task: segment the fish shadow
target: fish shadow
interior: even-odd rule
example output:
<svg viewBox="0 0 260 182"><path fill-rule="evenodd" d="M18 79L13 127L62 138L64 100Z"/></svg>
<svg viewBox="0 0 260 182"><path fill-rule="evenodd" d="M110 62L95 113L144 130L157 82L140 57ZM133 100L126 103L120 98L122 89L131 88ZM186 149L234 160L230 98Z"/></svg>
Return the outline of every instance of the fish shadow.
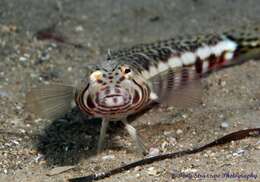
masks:
<svg viewBox="0 0 260 182"><path fill-rule="evenodd" d="M91 119L87 118L84 114L80 112L78 108L74 108L63 117L55 120L42 131L36 138L36 147L37 151L44 155L44 158L48 165L52 166L53 165L63 166L66 165L74 165L78 163L81 158L88 158L96 154L99 135L101 123L101 119ZM109 127L107 131L110 137L117 135L119 131L123 131L122 128L123 126L121 122L110 122ZM105 150L109 149L105 146Z"/></svg>

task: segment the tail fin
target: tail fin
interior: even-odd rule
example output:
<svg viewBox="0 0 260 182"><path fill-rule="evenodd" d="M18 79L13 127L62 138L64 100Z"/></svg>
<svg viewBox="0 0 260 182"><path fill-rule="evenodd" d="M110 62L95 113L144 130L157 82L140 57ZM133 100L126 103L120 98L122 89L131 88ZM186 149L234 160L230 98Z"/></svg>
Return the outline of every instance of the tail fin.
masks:
<svg viewBox="0 0 260 182"><path fill-rule="evenodd" d="M247 60L252 59L256 60L259 59L260 59L260 27L258 27L253 29L247 28L240 29L243 31L238 31L236 30L225 33L225 36L229 39L237 43L237 47L234 54L233 64L241 64Z"/></svg>

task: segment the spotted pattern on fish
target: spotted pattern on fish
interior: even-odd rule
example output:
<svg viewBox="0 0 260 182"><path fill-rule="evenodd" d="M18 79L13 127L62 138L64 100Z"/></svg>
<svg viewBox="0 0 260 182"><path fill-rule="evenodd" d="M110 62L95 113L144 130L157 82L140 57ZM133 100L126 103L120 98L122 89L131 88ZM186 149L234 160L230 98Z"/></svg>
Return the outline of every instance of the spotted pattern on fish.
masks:
<svg viewBox="0 0 260 182"><path fill-rule="evenodd" d="M107 79L104 73L102 79L91 80L94 82L102 83L102 87L98 87L100 91L106 90L105 94L109 95L109 89L115 87L122 88L121 82L132 80L130 84L135 85L138 91L132 91L129 88L125 90L127 98L116 97L102 101L108 104L106 108L104 103L99 103L99 91L94 94L87 93L92 89L83 90L80 95L76 100L81 109L88 114L100 117L104 116L109 117L122 117L123 114L127 115L135 112L142 108L139 104L137 109L132 106L135 97L141 98L145 95L148 98L139 101L144 105L149 104L149 95L154 94L161 98L166 97L169 92L190 83L190 80L195 80L205 74L213 71L227 65L239 55L253 48L259 47L259 40L255 38L248 39L237 38L226 33L221 35L210 35L193 37L189 37L190 39L177 38L168 40L161 41L150 44L143 44L135 46L129 49L125 49L109 54L107 58L113 65L121 65L129 67L133 72L138 81L134 78L128 79L124 76L117 78L114 74L115 70L120 70L121 67L114 66L113 69L106 65L104 70L109 73ZM116 106L121 100L123 105ZM113 83L112 79L117 80L117 84ZM117 72L116 75L121 75L123 72ZM122 101L130 101L125 103Z"/></svg>

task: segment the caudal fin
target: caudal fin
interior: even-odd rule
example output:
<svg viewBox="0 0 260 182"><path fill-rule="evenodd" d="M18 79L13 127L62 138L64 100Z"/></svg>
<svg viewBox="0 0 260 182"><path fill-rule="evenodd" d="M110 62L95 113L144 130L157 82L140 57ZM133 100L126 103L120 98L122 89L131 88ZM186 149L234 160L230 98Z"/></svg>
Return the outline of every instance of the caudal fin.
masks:
<svg viewBox="0 0 260 182"><path fill-rule="evenodd" d="M240 31L231 31L227 33L226 32L226 37L231 40L237 43L237 47L235 51L233 60L231 64L240 64L248 60L259 60L260 58L260 27L252 29L248 28L245 28Z"/></svg>

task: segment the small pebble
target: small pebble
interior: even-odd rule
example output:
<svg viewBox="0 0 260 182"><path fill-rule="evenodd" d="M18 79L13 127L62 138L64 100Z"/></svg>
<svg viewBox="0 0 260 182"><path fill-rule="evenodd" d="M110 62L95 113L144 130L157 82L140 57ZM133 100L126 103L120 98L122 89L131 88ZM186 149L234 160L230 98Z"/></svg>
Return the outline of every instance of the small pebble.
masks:
<svg viewBox="0 0 260 182"><path fill-rule="evenodd" d="M226 85L226 81L221 80L220 85L223 87L227 86Z"/></svg>
<svg viewBox="0 0 260 182"><path fill-rule="evenodd" d="M188 168L183 170L180 172L187 173L194 173L198 171L197 169L192 168Z"/></svg>
<svg viewBox="0 0 260 182"><path fill-rule="evenodd" d="M19 110L23 109L22 108L22 106L16 105L16 109Z"/></svg>
<svg viewBox="0 0 260 182"><path fill-rule="evenodd" d="M26 130L22 129L19 129L20 132L24 134L25 132L26 134Z"/></svg>
<svg viewBox="0 0 260 182"><path fill-rule="evenodd" d="M17 31L17 27L14 25L2 25L0 31L1 29L1 33L2 32L8 33L15 32Z"/></svg>
<svg viewBox="0 0 260 182"><path fill-rule="evenodd" d="M182 114L182 118L185 119L188 117L186 114Z"/></svg>
<svg viewBox="0 0 260 182"><path fill-rule="evenodd" d="M161 145L161 147L164 153L167 149L168 143L168 142L164 141Z"/></svg>
<svg viewBox="0 0 260 182"><path fill-rule="evenodd" d="M180 135L183 134L183 130L179 129L177 129L176 134Z"/></svg>
<svg viewBox="0 0 260 182"><path fill-rule="evenodd" d="M153 167L149 167L148 170L148 172L147 173L152 176L156 176L160 173Z"/></svg>
<svg viewBox="0 0 260 182"><path fill-rule="evenodd" d="M49 49L48 47L48 51L50 51L50 49L55 48L57 48L57 44L55 43L51 43Z"/></svg>
<svg viewBox="0 0 260 182"><path fill-rule="evenodd" d="M245 152L245 150L243 149L239 149L231 155L236 156L242 156Z"/></svg>
<svg viewBox="0 0 260 182"><path fill-rule="evenodd" d="M19 61L23 62L27 61L27 58L25 57L21 57L20 56Z"/></svg>
<svg viewBox="0 0 260 182"><path fill-rule="evenodd" d="M57 167L50 170L47 174L49 176L51 176L59 174L74 168L77 166L60 166L62 167Z"/></svg>
<svg viewBox="0 0 260 182"><path fill-rule="evenodd" d="M170 137L169 140L170 145L174 146L178 143L177 142L176 138L172 137Z"/></svg>
<svg viewBox="0 0 260 182"><path fill-rule="evenodd" d="M223 116L225 115L221 114L220 113L219 118L223 119L225 117Z"/></svg>
<svg viewBox="0 0 260 182"><path fill-rule="evenodd" d="M29 58L30 58L30 55L26 53L25 52L24 57Z"/></svg>
<svg viewBox="0 0 260 182"><path fill-rule="evenodd" d="M12 144L13 143L17 145L19 145L19 142L15 140L12 140Z"/></svg>
<svg viewBox="0 0 260 182"><path fill-rule="evenodd" d="M72 71L72 67L68 67L67 69L70 73Z"/></svg>
<svg viewBox="0 0 260 182"><path fill-rule="evenodd" d="M115 158L115 156L113 155L105 155L107 156L103 156L102 159L105 160L110 160Z"/></svg>
<svg viewBox="0 0 260 182"><path fill-rule="evenodd" d="M134 168L134 171L140 171L142 169L141 166L138 166Z"/></svg>
<svg viewBox="0 0 260 182"><path fill-rule="evenodd" d="M149 152L148 157L151 157L156 156L160 154L160 150L157 148L152 148L154 147L150 148Z"/></svg>
<svg viewBox="0 0 260 182"><path fill-rule="evenodd" d="M82 25L78 26L75 28L76 32L81 32L85 29L81 26Z"/></svg>
<svg viewBox="0 0 260 182"><path fill-rule="evenodd" d="M226 122L222 122L221 124L221 128L224 128L225 129L229 127L229 124Z"/></svg>
<svg viewBox="0 0 260 182"><path fill-rule="evenodd" d="M42 52L39 58L42 62L43 61L49 60L50 56L48 52Z"/></svg>
<svg viewBox="0 0 260 182"><path fill-rule="evenodd" d="M44 160L44 155L40 154L38 154L35 159L35 162L38 163L43 160Z"/></svg>

